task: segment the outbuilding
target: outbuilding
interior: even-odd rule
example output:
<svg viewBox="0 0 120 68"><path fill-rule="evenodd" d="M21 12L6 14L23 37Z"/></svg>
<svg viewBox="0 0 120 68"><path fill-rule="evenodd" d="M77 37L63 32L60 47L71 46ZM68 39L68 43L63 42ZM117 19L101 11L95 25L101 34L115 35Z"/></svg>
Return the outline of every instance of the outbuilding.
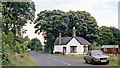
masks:
<svg viewBox="0 0 120 68"><path fill-rule="evenodd" d="M119 46L117 45L103 45L101 48L102 51L107 54L118 54Z"/></svg>

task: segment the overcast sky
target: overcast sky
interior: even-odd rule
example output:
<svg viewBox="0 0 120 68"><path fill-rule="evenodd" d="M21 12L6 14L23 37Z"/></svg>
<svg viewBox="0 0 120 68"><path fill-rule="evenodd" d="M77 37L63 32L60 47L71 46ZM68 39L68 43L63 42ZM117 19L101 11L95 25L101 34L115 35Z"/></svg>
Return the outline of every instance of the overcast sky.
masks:
<svg viewBox="0 0 120 68"><path fill-rule="evenodd" d="M41 12L39 11L47 10L51 10L58 9L66 12L71 10L75 11L79 10L80 11L84 11L88 12L96 19L98 26L112 26L118 28L118 1L120 0L33 0L35 3L36 12L36 16L37 18L37 13ZM41 39L43 39L40 35L34 34L34 25L32 24L28 24L25 28L29 29L28 30L26 35L29 35L30 38L38 37L42 42L43 40Z"/></svg>

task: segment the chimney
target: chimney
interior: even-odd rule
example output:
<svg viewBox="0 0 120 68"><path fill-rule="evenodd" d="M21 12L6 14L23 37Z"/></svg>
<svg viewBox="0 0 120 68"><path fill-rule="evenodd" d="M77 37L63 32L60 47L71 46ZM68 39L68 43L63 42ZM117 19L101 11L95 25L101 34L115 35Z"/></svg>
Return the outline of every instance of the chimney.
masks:
<svg viewBox="0 0 120 68"><path fill-rule="evenodd" d="M59 33L59 46L61 43L61 33Z"/></svg>
<svg viewBox="0 0 120 68"><path fill-rule="evenodd" d="M72 32L72 36L75 37L76 37L76 31L75 27L73 27Z"/></svg>

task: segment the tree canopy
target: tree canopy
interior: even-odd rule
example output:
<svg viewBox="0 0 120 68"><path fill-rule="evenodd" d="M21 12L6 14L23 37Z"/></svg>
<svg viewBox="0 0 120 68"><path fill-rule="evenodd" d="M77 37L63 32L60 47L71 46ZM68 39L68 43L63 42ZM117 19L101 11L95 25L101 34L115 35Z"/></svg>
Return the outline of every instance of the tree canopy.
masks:
<svg viewBox="0 0 120 68"><path fill-rule="evenodd" d="M111 27L103 26L98 29L100 30L99 37L99 41L98 41L100 45L120 45L120 41L119 43L120 39L120 30L114 27Z"/></svg>
<svg viewBox="0 0 120 68"><path fill-rule="evenodd" d="M23 26L26 26L24 25L28 22L32 22L34 20L35 14L35 7L34 2L2 2L4 9L3 8L4 12L2 13L3 17L3 21L2 26L3 26L3 30L7 35L9 31L12 31L14 35L18 35L21 36L21 32L23 29L22 30Z"/></svg>
<svg viewBox="0 0 120 68"><path fill-rule="evenodd" d="M39 39L38 38L34 38L29 42L28 47L29 48L32 50L38 51L42 51L42 45Z"/></svg>
<svg viewBox="0 0 120 68"><path fill-rule="evenodd" d="M46 38L45 36L46 42L45 50L46 49L48 51L52 52L53 48L53 44L56 38L57 38L60 32L62 35L63 36L72 36L72 28L75 27L76 27L77 36L80 36L88 40L89 42L94 43L95 40L96 42L98 35L99 32L97 23L94 17L92 16L91 15L91 14L85 11L75 11L77 12L73 11L65 12L60 10L56 10L50 11L44 10L46 11L42 11L36 16L38 16L34 23L36 24L34 28L36 29L35 33L39 33L38 34L43 31L46 32Z"/></svg>

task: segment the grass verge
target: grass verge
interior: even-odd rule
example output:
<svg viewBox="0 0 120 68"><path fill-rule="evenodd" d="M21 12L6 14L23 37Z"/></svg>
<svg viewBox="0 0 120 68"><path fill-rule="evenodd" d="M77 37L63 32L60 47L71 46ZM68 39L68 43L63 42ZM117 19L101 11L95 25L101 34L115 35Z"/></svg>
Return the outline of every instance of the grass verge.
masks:
<svg viewBox="0 0 120 68"><path fill-rule="evenodd" d="M36 51L39 53L49 54L49 53L42 51Z"/></svg>
<svg viewBox="0 0 120 68"><path fill-rule="evenodd" d="M1 56L0 57L0 68L2 67L2 63Z"/></svg>
<svg viewBox="0 0 120 68"><path fill-rule="evenodd" d="M30 53L26 52L25 54L24 52L24 57L22 58L19 56L15 56L15 54L11 54L9 57L11 65L14 66L37 66L37 64L33 57Z"/></svg>
<svg viewBox="0 0 120 68"><path fill-rule="evenodd" d="M118 60L118 55L107 55L110 56L110 60L109 65L118 66L119 65Z"/></svg>
<svg viewBox="0 0 120 68"><path fill-rule="evenodd" d="M84 58L83 60L83 55L77 55L73 54L69 55L57 54L52 54L54 55L63 57L68 58L80 60L82 60L83 62Z"/></svg>

